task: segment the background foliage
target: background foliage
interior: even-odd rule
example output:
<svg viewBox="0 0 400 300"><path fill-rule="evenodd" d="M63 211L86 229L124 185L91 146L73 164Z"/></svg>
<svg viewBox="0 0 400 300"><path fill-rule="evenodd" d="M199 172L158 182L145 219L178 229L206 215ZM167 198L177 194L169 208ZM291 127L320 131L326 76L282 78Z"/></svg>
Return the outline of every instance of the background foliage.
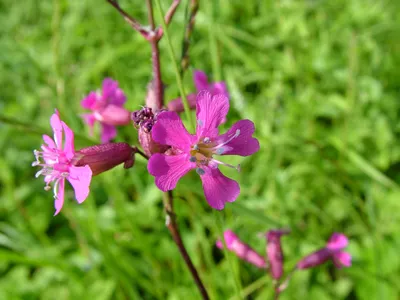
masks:
<svg viewBox="0 0 400 300"><path fill-rule="evenodd" d="M241 183L242 195L221 214L213 212L204 200L200 182L194 172L182 179L177 189L176 211L185 243L213 299L228 299L235 296L235 276L240 278L243 293L252 299L269 299L272 294L271 282L263 272L233 258L233 269L214 244L222 226L237 231L240 237L261 252L265 252L265 240L256 234L277 227L290 227L294 232L283 239L287 270L291 269L300 257L323 245L333 231L345 232L351 239L349 250L355 259L350 269L336 270L330 263L313 270L297 272L281 299L398 299L400 292L400 205L399 82L400 48L399 37L400 7L397 1L349 0L321 1L238 1L201 1L190 51L192 67L204 70L215 80L226 80L232 98L228 125L240 118L249 118L255 122L262 149L251 158L227 159L231 163L242 162L242 172L222 170ZM81 205L75 204L70 188L62 213L53 218L53 194L44 192L42 180L34 180L33 150L41 145L41 134L50 132L49 117L57 106L64 119L77 133L77 149L98 142L98 134L90 140L80 118L80 99L90 91L100 87L102 79L107 76L117 79L128 96L127 109L136 110L144 103L147 82L150 78L150 47L104 0L14 1L0 0L0 151L0 299L68 299L198 299L199 294L165 226L160 193L147 173L145 160L138 158L134 168L127 171L120 167L94 178L90 197ZM164 39L161 43L163 79L167 85L166 100L179 96ZM187 0L183 2L170 27L176 53L180 53ZM125 0L120 4L146 24L146 10L142 1ZM136 144L136 130L128 126L119 130L118 140ZM186 91L194 90L190 70L185 77ZM162 1L166 10L170 1Z"/></svg>

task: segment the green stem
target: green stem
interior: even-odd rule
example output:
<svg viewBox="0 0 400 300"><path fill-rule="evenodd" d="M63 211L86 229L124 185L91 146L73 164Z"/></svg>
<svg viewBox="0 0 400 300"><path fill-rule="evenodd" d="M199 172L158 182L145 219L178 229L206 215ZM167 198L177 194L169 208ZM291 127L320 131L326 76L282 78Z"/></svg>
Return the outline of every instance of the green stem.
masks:
<svg viewBox="0 0 400 300"><path fill-rule="evenodd" d="M234 266L231 255L228 250L225 239L224 240L223 220L221 214L221 212L214 211L214 215L216 215L217 222L217 226L219 231L219 235L224 247L223 252L224 250L224 255L227 257L230 270L230 271L233 275L235 288L236 290L237 297L238 299L242 299L242 297L241 292L242 288L238 274L235 269Z"/></svg>
<svg viewBox="0 0 400 300"><path fill-rule="evenodd" d="M180 92L185 112L190 127L194 130L194 126L192 122L192 119L190 111L189 104L187 100L183 85L182 77L181 76L179 66L176 59L169 34L168 35L167 25L164 19L164 14L161 7L160 0L155 0L155 3L157 7L159 13L162 26L163 27L164 35L166 39L169 53L174 69L176 75L176 79Z"/></svg>

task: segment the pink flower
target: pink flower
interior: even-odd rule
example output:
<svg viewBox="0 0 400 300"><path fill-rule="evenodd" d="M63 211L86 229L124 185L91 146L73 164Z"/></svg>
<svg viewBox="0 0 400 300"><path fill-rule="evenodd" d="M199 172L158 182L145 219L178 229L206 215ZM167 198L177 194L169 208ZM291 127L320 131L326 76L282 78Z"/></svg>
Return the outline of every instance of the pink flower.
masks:
<svg viewBox="0 0 400 300"><path fill-rule="evenodd" d="M102 143L107 143L116 136L116 130L115 126L124 125L128 125L130 122L130 112L122 107L126 100L126 97L123 92L118 86L118 82L108 78L104 78L102 86L102 92L90 92L89 95L84 98L81 103L82 107L86 109L92 110L92 113L84 114L82 117L89 126L92 134L95 121L99 121L102 127L101 134L101 139Z"/></svg>
<svg viewBox="0 0 400 300"><path fill-rule="evenodd" d="M163 112L158 115L157 121L152 128L152 136L154 141L162 145L168 145L172 147L174 155L156 153L151 156L148 165L148 172L155 177L155 183L160 190L165 191L174 189L179 179L194 168L201 178L206 199L211 207L220 210L224 208L226 202L233 202L238 197L240 190L237 182L225 176L219 171L218 166L223 165L234 168L239 169L239 166L235 167L219 161L213 158L214 155L234 155L247 156L259 151L259 143L257 139L252 137L255 129L253 122L249 120L241 120L237 122L224 134L220 135L218 131L218 127L227 114L229 107L229 101L227 97L221 94L213 96L207 91L203 91L198 94L196 108L197 122L196 135L191 135L185 128L181 120L176 112Z"/></svg>
<svg viewBox="0 0 400 300"><path fill-rule="evenodd" d="M266 268L266 263L263 257L260 255L248 245L242 242L239 238L234 232L230 230L226 230L224 233L224 237L227 249L233 252L240 258L254 265L259 268ZM219 240L216 242L216 246L222 250L224 247L223 241Z"/></svg>
<svg viewBox="0 0 400 300"><path fill-rule="evenodd" d="M266 233L267 241L267 255L270 267L271 276L275 279L280 279L283 274L283 264L284 258L282 249L281 244L281 236L290 232L287 230L271 230Z"/></svg>
<svg viewBox="0 0 400 300"><path fill-rule="evenodd" d="M215 82L209 83L207 76L204 72L198 70L194 70L193 75L194 82L197 92L204 90L209 91L213 96L218 94L222 94L229 98L229 96L225 82L221 81L222 82ZM184 108L181 98L176 99L171 101L167 104L168 110L178 112L183 112ZM190 108L193 109L196 107L196 101L197 93L194 93L187 95L187 98Z"/></svg>
<svg viewBox="0 0 400 300"><path fill-rule="evenodd" d="M64 122L60 120L57 110L50 119L50 123L54 133L54 140L47 135L43 135L43 139L45 143L41 147L42 151L33 151L37 161L32 163L32 166L39 166L43 168L36 173L36 177L43 175L46 185L44 190L50 190L50 182L54 182L55 215L59 214L64 202L64 195L65 179L67 179L74 189L76 199L80 204L86 199L89 193L89 187L92 175L92 172L89 166L74 166L73 163L75 153L74 146L74 135L72 131ZM63 131L65 135L63 149Z"/></svg>
<svg viewBox="0 0 400 300"><path fill-rule="evenodd" d="M333 233L325 247L317 251L316 251L305 257L297 264L297 269L305 269L309 268L314 267L323 263L330 259L332 259L334 263L337 268L347 267L351 267L351 254L341 250L348 246L348 238L344 234L338 233Z"/></svg>

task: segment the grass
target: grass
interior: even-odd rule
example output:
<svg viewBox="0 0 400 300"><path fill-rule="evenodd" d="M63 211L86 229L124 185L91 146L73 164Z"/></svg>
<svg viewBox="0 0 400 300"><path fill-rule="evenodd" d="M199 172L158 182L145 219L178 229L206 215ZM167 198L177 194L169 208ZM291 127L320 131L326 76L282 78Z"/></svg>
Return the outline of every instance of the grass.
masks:
<svg viewBox="0 0 400 300"><path fill-rule="evenodd" d="M242 173L221 170L241 183L241 196L220 214L224 229L231 228L261 253L265 251L265 241L256 235L271 228L290 227L293 233L283 238L287 272L293 267L299 258L323 245L333 231L345 232L350 238L349 250L353 256L353 267L337 270L330 264L296 273L280 299L397 299L400 292L400 233L400 181L399 70L400 60L399 35L400 7L396 1L351 0L325 1L220 1L201 1L190 50L191 68L204 70L212 78L226 80L231 97L231 107L227 127L239 119L248 118L255 122L261 150L250 158L228 158L227 163L242 163ZM144 159L138 158L134 168L126 171L121 166L94 178L89 198L81 205L75 204L70 188L62 213L54 218L52 194L44 191L42 180L35 180L32 151L41 145L41 134L50 133L49 118L55 107L59 109L63 118L77 134L77 149L99 142L97 136L90 138L81 120L80 101L85 94L100 87L102 79L107 76L117 79L128 96L127 109L136 110L144 103L147 83L150 79L150 46L132 30L106 1L29 1L10 3L0 0L0 151L0 299L67 299L199 299L199 294L164 224L161 195L147 171ZM214 245L220 231L215 215L205 201L198 176L193 172L181 180L176 191L176 210L184 241L213 300L235 298L237 286L250 299L271 299L272 284L262 271L231 257L231 263ZM166 99L178 98L179 92L165 39L160 43L163 80L167 84ZM183 2L169 28L176 56L180 53L186 1ZM145 24L146 8L141 1L125 0L120 4ZM136 130L130 126L119 129L118 140L136 144ZM184 77L185 92L194 91L190 70ZM162 0L164 12L168 5Z"/></svg>

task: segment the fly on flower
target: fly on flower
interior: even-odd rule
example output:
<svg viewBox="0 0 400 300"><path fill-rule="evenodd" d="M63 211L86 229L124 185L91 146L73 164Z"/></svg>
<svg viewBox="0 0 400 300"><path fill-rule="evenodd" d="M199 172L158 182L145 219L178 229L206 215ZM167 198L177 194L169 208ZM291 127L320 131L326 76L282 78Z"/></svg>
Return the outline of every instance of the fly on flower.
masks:
<svg viewBox="0 0 400 300"><path fill-rule="evenodd" d="M152 129L152 137L158 144L172 146L165 154L156 153L151 156L148 165L149 173L155 177L155 183L160 190L165 191L174 189L179 179L194 168L201 178L206 199L211 207L220 210L224 208L226 202L234 202L241 191L237 182L223 175L218 168L220 165L230 167L239 170L239 166L233 166L215 159L214 155L233 155L248 156L258 151L260 146L258 140L252 136L255 130L254 124L249 120L239 120L225 134L219 135L218 126L224 121L229 109L229 99L223 94L213 95L207 91L202 91L197 96L196 110L197 122L196 134L190 134L185 128L181 120L176 112L166 112L160 113L155 124Z"/></svg>
<svg viewBox="0 0 400 300"><path fill-rule="evenodd" d="M57 110L50 119L50 123L54 133L54 140L47 135L43 135L44 144L41 147L41 151L34 150L36 161L32 163L32 166L40 166L42 169L36 173L36 178L43 174L46 185L44 190L51 190L50 184L53 184L55 204L55 215L59 214L64 202L64 194L65 180L68 180L74 189L76 199L80 204L86 199L89 193L89 187L92 176L92 170L88 165L80 166L74 166L74 158L75 154L74 145L74 135L71 129L61 120ZM65 138L62 137L65 133Z"/></svg>

